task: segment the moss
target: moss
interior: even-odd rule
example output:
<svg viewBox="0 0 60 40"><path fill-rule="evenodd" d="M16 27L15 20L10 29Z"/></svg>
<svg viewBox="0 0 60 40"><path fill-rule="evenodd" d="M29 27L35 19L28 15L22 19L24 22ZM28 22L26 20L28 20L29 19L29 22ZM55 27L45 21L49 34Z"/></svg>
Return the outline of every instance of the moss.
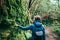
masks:
<svg viewBox="0 0 60 40"><path fill-rule="evenodd" d="M7 39L6 40L20 40L21 38L24 38L22 40L25 40L25 36L24 33L23 34L21 34L22 31L14 26L15 24L18 24L18 25L23 25L24 27L25 25L29 24L29 16L28 16L28 13L25 12L26 10L25 10L24 5L23 5L22 0L5 0L3 3L1 7L1 10L2 10L0 15L1 15L0 17L1 17L1 20L0 20L0 29L2 29L0 30L0 33L2 33L2 34L0 34L1 36L0 38L1 38L1 40ZM9 28L10 32L8 33L5 30L8 30ZM22 36L22 37L19 38L17 35L20 34L20 36ZM9 36L7 35L7 37L6 37L6 34L9 34ZM3 39L3 37L2 36L4 36L5 38ZM3 5L3 4L5 4ZM27 21L26 21L27 20ZM23 35L23 36L22 36ZM2 37L2 38L1 37Z"/></svg>

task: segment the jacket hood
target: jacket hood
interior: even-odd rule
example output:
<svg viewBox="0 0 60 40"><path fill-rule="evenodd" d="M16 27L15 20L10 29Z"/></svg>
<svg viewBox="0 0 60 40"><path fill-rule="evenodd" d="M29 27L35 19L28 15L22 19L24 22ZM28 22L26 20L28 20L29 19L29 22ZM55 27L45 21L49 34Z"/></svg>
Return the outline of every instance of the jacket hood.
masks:
<svg viewBox="0 0 60 40"><path fill-rule="evenodd" d="M42 25L42 23L37 21L35 21L34 24L36 27L41 27Z"/></svg>

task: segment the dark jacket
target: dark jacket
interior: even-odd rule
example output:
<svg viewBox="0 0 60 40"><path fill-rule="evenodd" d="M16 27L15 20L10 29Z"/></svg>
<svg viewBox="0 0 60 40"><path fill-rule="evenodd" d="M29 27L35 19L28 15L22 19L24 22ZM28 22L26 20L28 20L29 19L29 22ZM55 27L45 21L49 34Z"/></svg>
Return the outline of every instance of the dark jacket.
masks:
<svg viewBox="0 0 60 40"><path fill-rule="evenodd" d="M31 30L32 32L32 40L37 40L35 39L36 35L35 37L35 33L37 29L38 28L40 28L38 29L43 31L43 36L41 38L43 39L36 39L39 40L45 40L45 29L42 23L38 21L33 21L35 22L27 27L19 26L20 29L25 30Z"/></svg>

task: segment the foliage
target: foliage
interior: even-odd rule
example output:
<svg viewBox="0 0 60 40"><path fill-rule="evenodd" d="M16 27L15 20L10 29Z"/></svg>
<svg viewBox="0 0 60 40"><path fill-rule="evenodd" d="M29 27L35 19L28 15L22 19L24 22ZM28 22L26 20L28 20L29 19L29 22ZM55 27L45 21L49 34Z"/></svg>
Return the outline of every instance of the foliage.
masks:
<svg viewBox="0 0 60 40"><path fill-rule="evenodd" d="M25 32L20 29L19 29L17 27L15 27L16 24L20 25L25 26L31 23L31 19L30 18L32 17L33 20L33 16L37 15L37 14L40 15L42 19L42 23L48 26L50 25L53 25L55 26L60 23L60 1L59 0L1 0L1 3L0 3L0 10L1 12L0 12L0 28L1 30L0 30L0 40L26 40L26 38L25 38ZM54 30L54 32L56 32L56 33L60 34L60 27L57 26L57 27L54 28L53 30ZM28 2L31 1L31 3ZM30 5L30 4L32 4ZM29 7L30 6L30 7Z"/></svg>
<svg viewBox="0 0 60 40"><path fill-rule="evenodd" d="M29 25L29 14L28 14L26 9L24 5L23 4L22 0L2 0L4 1L1 0L2 5L1 6L1 10L2 10L0 14L0 30L1 28L0 32L1 36L0 35L1 39L2 40L25 40L25 35L23 30L21 33L21 30L14 26L17 25L15 24L26 26L28 23ZM3 4L4 4L4 5L3 6ZM3 31L2 32L2 30L3 30Z"/></svg>
<svg viewBox="0 0 60 40"><path fill-rule="evenodd" d="M60 26L55 26L53 30L52 31L58 35L60 35Z"/></svg>

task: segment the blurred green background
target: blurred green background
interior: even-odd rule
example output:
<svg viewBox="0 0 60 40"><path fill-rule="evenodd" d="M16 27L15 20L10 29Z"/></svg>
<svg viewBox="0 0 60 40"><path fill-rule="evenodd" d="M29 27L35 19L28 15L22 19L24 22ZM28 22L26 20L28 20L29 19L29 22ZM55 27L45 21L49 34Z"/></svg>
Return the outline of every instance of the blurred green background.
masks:
<svg viewBox="0 0 60 40"><path fill-rule="evenodd" d="M31 36L32 35L27 32L30 32L31 34L31 31L24 31L20 29L19 29L16 27L15 26L16 24L24 26L30 25L28 24L32 23L33 17L36 15L40 15L42 20L42 24L43 23L45 27L47 26L51 27L49 26L53 26L54 28L55 29L51 30L59 35L60 35L60 0L0 0L0 40L31 40L31 38L27 38L27 37L26 33L27 34Z"/></svg>

